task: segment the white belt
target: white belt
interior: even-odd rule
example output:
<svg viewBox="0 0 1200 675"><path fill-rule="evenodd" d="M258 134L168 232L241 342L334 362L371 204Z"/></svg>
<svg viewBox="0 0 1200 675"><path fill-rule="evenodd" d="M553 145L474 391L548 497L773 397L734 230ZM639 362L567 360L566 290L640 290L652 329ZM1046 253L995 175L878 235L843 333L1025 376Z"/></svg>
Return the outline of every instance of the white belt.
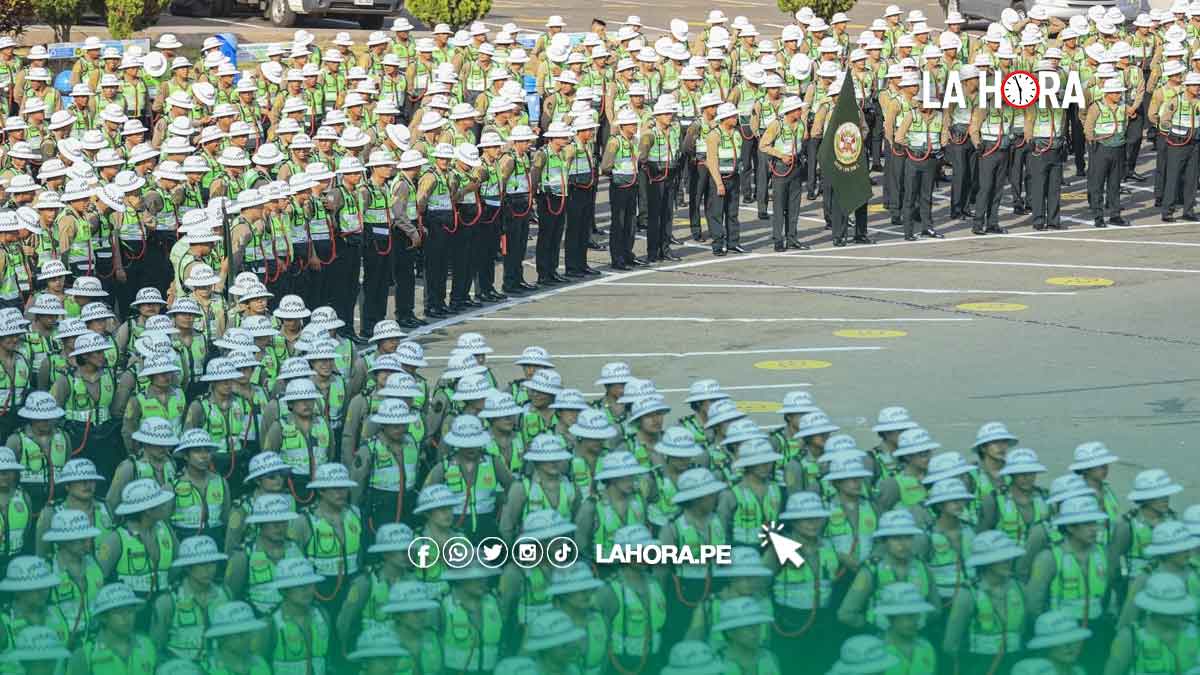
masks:
<svg viewBox="0 0 1200 675"><path fill-rule="evenodd" d="M387 236L389 232L389 228L385 227L371 227L371 233L382 236Z"/></svg>

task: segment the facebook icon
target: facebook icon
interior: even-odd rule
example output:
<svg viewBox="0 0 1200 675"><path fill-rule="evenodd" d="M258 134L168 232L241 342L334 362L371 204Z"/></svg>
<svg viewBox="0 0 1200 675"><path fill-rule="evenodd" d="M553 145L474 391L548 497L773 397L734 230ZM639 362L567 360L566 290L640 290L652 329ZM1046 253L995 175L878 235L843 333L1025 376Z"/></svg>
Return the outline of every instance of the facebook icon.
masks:
<svg viewBox="0 0 1200 675"><path fill-rule="evenodd" d="M435 540L428 537L416 537L409 545L407 551L408 558L411 564L418 569L427 569L437 564L440 555L440 549Z"/></svg>

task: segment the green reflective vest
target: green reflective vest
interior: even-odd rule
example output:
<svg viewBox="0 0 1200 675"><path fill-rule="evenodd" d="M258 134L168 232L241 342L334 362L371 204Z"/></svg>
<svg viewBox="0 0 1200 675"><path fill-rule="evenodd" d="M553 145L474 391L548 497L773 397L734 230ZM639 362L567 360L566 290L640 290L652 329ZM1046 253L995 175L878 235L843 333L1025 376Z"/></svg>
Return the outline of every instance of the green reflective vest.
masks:
<svg viewBox="0 0 1200 675"><path fill-rule="evenodd" d="M410 435L405 434L401 441L401 447L397 449L390 447L385 439L380 435L375 436L366 441L365 446L370 453L372 464L368 484L372 489L399 493L402 479L405 491L415 489L419 458L419 450L415 441Z"/></svg>
<svg viewBox="0 0 1200 675"><path fill-rule="evenodd" d="M1067 554L1062 545L1051 546L1057 572L1051 582L1049 595L1051 608L1064 610L1081 621L1085 619L1094 620L1102 615L1104 608L1104 599L1107 589L1107 563L1103 549L1098 546L1093 547L1088 556L1086 571L1082 569L1075 554Z"/></svg>
<svg viewBox="0 0 1200 675"><path fill-rule="evenodd" d="M1025 620L1025 609L1024 596L1020 586L1015 580L1010 580L1004 594L1005 604L1002 615L998 610L992 596L982 588L977 586L971 589L974 599L974 611L967 633L967 648L971 654L991 656L999 653L1014 654L1022 649L1022 632Z"/></svg>
<svg viewBox="0 0 1200 675"><path fill-rule="evenodd" d="M1130 627L1133 637L1133 663L1130 671L1131 675L1167 675L1178 674L1195 665L1200 654L1200 634L1194 624L1187 624L1182 628L1176 639L1175 644L1170 644L1150 632L1140 625Z"/></svg>
<svg viewBox="0 0 1200 675"><path fill-rule="evenodd" d="M271 616L271 623L275 636L271 662L273 675L324 675L327 671L327 660L329 656L332 628L323 612L314 607L310 611L307 632L298 624L284 617L282 609L276 610Z"/></svg>
<svg viewBox="0 0 1200 675"><path fill-rule="evenodd" d="M363 538L363 522L358 506L351 506L342 511L342 534L339 535L333 523L321 516L314 506L303 514L308 518L311 534L304 551L318 574L329 578L348 577L358 572Z"/></svg>
<svg viewBox="0 0 1200 675"><path fill-rule="evenodd" d="M478 620L458 602L452 593L444 598L442 604L443 626L443 660L445 668L450 670L472 672L477 671L490 672L497 663L503 623L497 599L490 592L481 598L481 615Z"/></svg>
<svg viewBox="0 0 1200 675"><path fill-rule="evenodd" d="M158 560L152 559L143 541L125 526L118 527L117 532L120 538L121 551L116 566L116 574L119 580L127 585L141 597L146 597L156 592L167 588L168 571L174 558L174 541L169 527L164 522L155 522L153 534L158 548Z"/></svg>
<svg viewBox="0 0 1200 675"><path fill-rule="evenodd" d="M167 639L166 649L176 657L196 661L204 648L204 632L209 624L209 612L231 600L228 590L218 584L212 584L204 604L199 603L188 584L182 583L170 591L173 607Z"/></svg>
<svg viewBox="0 0 1200 675"><path fill-rule="evenodd" d="M274 586L275 571L279 563L263 551L256 541L249 546L247 554L247 568L246 599L256 610L260 616L266 616L275 611L282 602L282 595ZM298 558L304 555L297 544L288 539L285 545L285 549L281 559Z"/></svg>
<svg viewBox="0 0 1200 675"><path fill-rule="evenodd" d="M798 567L791 565L783 565L775 577L772 589L775 603L780 606L796 610L808 610L829 608L833 597L833 583L836 578L840 565L837 550L823 545L818 551L814 562L811 552L805 554L805 564Z"/></svg>
<svg viewBox="0 0 1200 675"><path fill-rule="evenodd" d="M777 520L782 510L784 500L783 491L778 484L767 484L765 493L761 498L745 484L733 485L732 491L736 501L736 507L733 515L732 534L733 543L740 545L754 546L758 545L758 533L763 524Z"/></svg>
<svg viewBox="0 0 1200 675"><path fill-rule="evenodd" d="M181 475L173 485L175 496L175 507L171 517L173 526L187 534L196 534L188 531L201 531L222 527L224 523L222 509L228 489L224 479L219 475L210 472L204 491L199 491L185 475Z"/></svg>
<svg viewBox="0 0 1200 675"><path fill-rule="evenodd" d="M107 645L99 638L85 641L81 647L86 657L87 666L93 675L144 675L154 671L157 660L157 651L153 642L146 635L134 634L131 653L127 656L118 652Z"/></svg>
<svg viewBox="0 0 1200 675"><path fill-rule="evenodd" d="M666 596L658 582L647 575L644 581L648 590L648 607L646 598L632 588L619 576L608 582L617 602L617 608L610 625L612 655L639 657L657 654L661 647L662 631L666 622Z"/></svg>

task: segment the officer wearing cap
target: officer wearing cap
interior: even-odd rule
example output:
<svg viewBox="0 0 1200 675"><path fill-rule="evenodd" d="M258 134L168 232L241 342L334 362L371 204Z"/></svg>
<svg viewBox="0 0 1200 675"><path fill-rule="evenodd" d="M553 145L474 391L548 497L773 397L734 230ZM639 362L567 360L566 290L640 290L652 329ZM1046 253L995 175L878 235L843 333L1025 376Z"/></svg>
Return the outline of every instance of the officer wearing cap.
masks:
<svg viewBox="0 0 1200 675"><path fill-rule="evenodd" d="M1088 194L1095 228L1104 228L1109 224L1126 227L1129 223L1120 215L1120 183L1124 176L1125 148L1129 118L1128 108L1123 103L1127 88L1120 78L1111 78L1104 82L1101 89L1102 97L1090 103L1084 123L1084 133L1090 148L1091 168L1088 174Z"/></svg>
<svg viewBox="0 0 1200 675"><path fill-rule="evenodd" d="M722 103L718 109L716 116L716 125L706 136L706 163L710 182L707 211L707 219L712 240L713 255L724 256L727 252L736 253L745 253L746 249L740 245L740 234L738 194L741 186L738 177L739 153L744 151L740 138L735 138L735 128L738 123L738 109L733 103Z"/></svg>
<svg viewBox="0 0 1200 675"><path fill-rule="evenodd" d="M949 139L945 149L946 157L951 168L950 219L968 219L973 217L974 193L977 187L977 159L975 147L970 141L969 130L971 118L977 105L979 82L979 72L974 65L966 64L958 70L963 92L963 106L952 100L947 108Z"/></svg>
<svg viewBox="0 0 1200 675"><path fill-rule="evenodd" d="M767 124L760 140L761 163L766 167L770 177L771 195L775 205L771 218L775 252L781 252L789 248L806 250L810 247L797 239L797 226L804 178L801 168L803 141L808 136L805 124L805 111L802 98L792 96L778 103L774 118ZM765 207L765 189L764 198L759 201Z"/></svg>
<svg viewBox="0 0 1200 675"><path fill-rule="evenodd" d="M1174 222L1174 205L1182 203L1184 219L1191 221L1200 220L1195 210L1196 189L1200 174L1200 139L1197 135L1197 129L1200 125L1200 73L1191 72L1184 78L1182 90L1169 86L1157 89L1155 96L1164 100L1158 108L1157 118L1159 128L1167 127L1166 133L1161 135L1159 154L1162 158L1162 169L1165 189L1161 195L1163 209L1162 214L1164 222ZM1179 73L1168 64L1172 79L1177 82Z"/></svg>
<svg viewBox="0 0 1200 675"><path fill-rule="evenodd" d="M1173 98L1183 93L1183 81L1186 68L1184 64L1176 59L1156 67L1151 79L1153 92L1147 105L1146 118L1152 128L1150 132L1154 143L1155 157L1154 207L1162 207L1166 180L1165 167L1168 146L1165 139L1170 132L1170 120L1162 119L1160 113L1164 105Z"/></svg>
<svg viewBox="0 0 1200 675"><path fill-rule="evenodd" d="M1060 212L1062 177L1066 148L1065 138L1067 127L1066 111L1058 106L1039 106L1028 106L1024 112L1024 140L1028 150L1027 160L1029 185L1028 203L1033 215L1032 225L1035 230L1058 229L1062 227ZM1057 72L1058 68L1051 61L1043 60L1038 63L1038 72Z"/></svg>
<svg viewBox="0 0 1200 675"><path fill-rule="evenodd" d="M906 157L903 163L904 178L903 183L904 205L902 213L905 241L917 240L914 220L915 212L919 212L922 226L922 235L935 238L944 238L933 227L932 214L933 187L938 167L942 158L942 150L950 139L949 117L948 113L923 105L919 99L914 99L910 108L897 119L895 143L904 149Z"/></svg>
<svg viewBox="0 0 1200 675"><path fill-rule="evenodd" d="M639 145L637 141L638 119L632 110L622 109L613 121L614 131L606 142L599 169L600 174L609 174L609 199L611 215L609 250L612 269L629 270L632 266L645 264L646 260L634 255L634 222L637 199ZM697 131L704 125L701 121L692 126ZM689 136L694 139L694 131Z"/></svg>
<svg viewBox="0 0 1200 675"><path fill-rule="evenodd" d="M1009 162L1009 149L1012 142L1011 132L1016 113L1010 106L998 104L986 107L977 107L973 112L968 132L978 157L978 186L972 232L977 235L992 233L1004 234L1008 231L999 224L999 204ZM989 77L996 77L993 72Z"/></svg>
<svg viewBox="0 0 1200 675"><path fill-rule="evenodd" d="M427 324L414 313L415 295L414 266L418 249L423 246L427 234L418 217L416 184L423 169L428 163L419 151L409 149L402 153L397 164L398 170L391 184L390 190L395 201L395 224L399 231L392 235L399 235L399 241L394 241L391 265L391 278L395 286L395 313L401 328L411 330Z"/></svg>

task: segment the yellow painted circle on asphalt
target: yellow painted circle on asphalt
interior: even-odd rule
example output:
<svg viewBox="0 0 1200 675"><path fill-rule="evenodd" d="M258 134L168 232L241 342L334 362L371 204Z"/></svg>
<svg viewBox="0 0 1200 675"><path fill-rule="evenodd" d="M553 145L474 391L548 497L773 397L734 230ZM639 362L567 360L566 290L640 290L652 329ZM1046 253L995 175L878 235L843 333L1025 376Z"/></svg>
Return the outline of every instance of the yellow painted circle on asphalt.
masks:
<svg viewBox="0 0 1200 675"><path fill-rule="evenodd" d="M1046 283L1051 285L1075 287L1103 287L1112 286L1115 282L1110 279L1098 277L1080 277L1071 276L1067 277L1054 277L1046 279Z"/></svg>
<svg viewBox="0 0 1200 675"><path fill-rule="evenodd" d="M969 311L992 312L1010 312L1021 311L1027 309L1027 305L1016 303L988 302L979 302L975 303L965 303L957 305L957 309Z"/></svg>
<svg viewBox="0 0 1200 675"><path fill-rule="evenodd" d="M746 401L737 401L736 406L739 411L749 414L758 413L771 413L778 412L782 407L781 403L773 401L765 401L750 400Z"/></svg>
<svg viewBox="0 0 1200 675"><path fill-rule="evenodd" d="M908 332L901 330L877 329L842 329L834 332L835 336L846 338L867 339L893 338L906 336Z"/></svg>
<svg viewBox="0 0 1200 675"><path fill-rule="evenodd" d="M755 368L770 370L794 370L817 369L827 368L831 366L831 362L820 360L789 359L785 360L771 360L761 361L754 364Z"/></svg>

